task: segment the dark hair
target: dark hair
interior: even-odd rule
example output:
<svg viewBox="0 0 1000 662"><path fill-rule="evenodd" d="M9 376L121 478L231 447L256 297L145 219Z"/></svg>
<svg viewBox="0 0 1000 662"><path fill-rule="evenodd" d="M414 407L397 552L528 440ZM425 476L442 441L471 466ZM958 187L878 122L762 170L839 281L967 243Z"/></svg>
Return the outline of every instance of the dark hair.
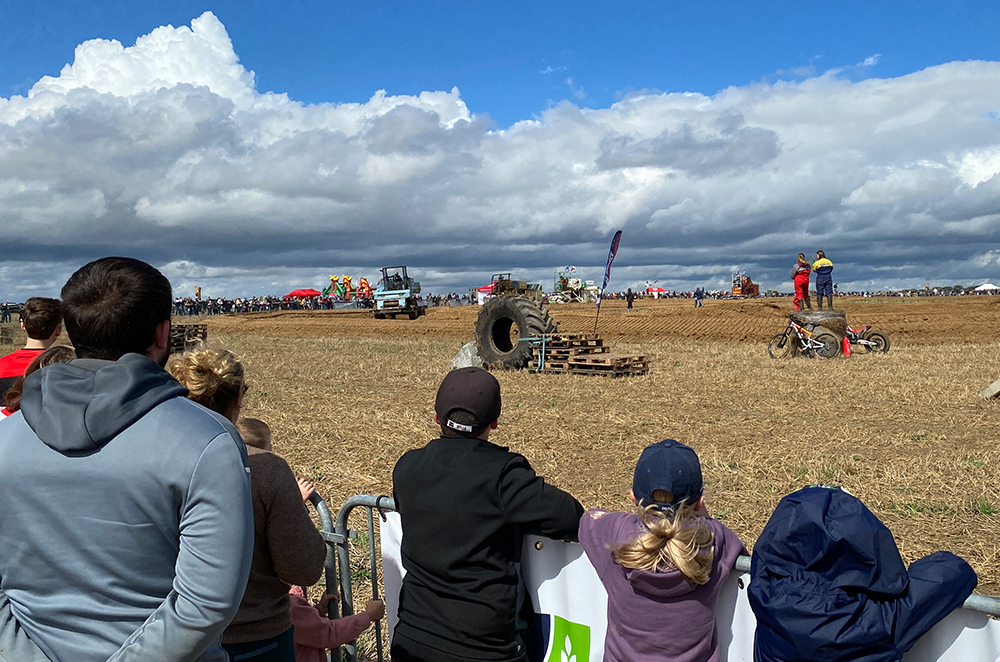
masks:
<svg viewBox="0 0 1000 662"><path fill-rule="evenodd" d="M116 360L127 353L144 354L155 339L156 326L170 318L172 307L172 291L169 281L155 268L137 259L122 257L107 257L88 263L72 275L62 289L63 311L66 330L80 357Z"/></svg>
<svg viewBox="0 0 1000 662"><path fill-rule="evenodd" d="M23 374L16 379L14 383L4 394L4 406L11 412L18 412L23 393L23 383L25 378L34 372L51 364L58 363L68 363L77 357L73 347L62 345L52 347L36 356L26 368Z"/></svg>
<svg viewBox="0 0 1000 662"><path fill-rule="evenodd" d="M446 426L446 421L442 421L441 426L441 433L442 437L452 437L477 438L484 432L489 425L473 429L471 432L460 431ZM475 425L477 418L474 414L460 409L454 409L446 417L458 424L465 425Z"/></svg>
<svg viewBox="0 0 1000 662"><path fill-rule="evenodd" d="M46 340L50 338L62 321L62 304L58 299L39 297L33 297L26 300L20 311L20 319L23 324L28 337L37 340Z"/></svg>
<svg viewBox="0 0 1000 662"><path fill-rule="evenodd" d="M819 258L823 259L826 257L824 251L820 250L816 253Z"/></svg>

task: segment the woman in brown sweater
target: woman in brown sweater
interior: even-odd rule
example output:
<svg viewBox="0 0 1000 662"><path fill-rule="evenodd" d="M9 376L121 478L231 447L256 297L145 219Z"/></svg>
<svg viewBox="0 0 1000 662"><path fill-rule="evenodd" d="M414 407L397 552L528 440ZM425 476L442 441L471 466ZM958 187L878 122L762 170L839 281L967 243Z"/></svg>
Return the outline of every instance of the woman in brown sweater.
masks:
<svg viewBox="0 0 1000 662"><path fill-rule="evenodd" d="M310 518L292 470L282 458L268 451L248 447L255 526L254 552L248 585L237 614L223 636L223 647L233 660L252 662L294 662L293 634L288 593L291 585L313 585L321 578L325 557L325 543ZM190 398L223 415L235 424L238 418L246 388L243 365L235 355L226 350L201 347L172 359L167 368L189 391Z"/></svg>

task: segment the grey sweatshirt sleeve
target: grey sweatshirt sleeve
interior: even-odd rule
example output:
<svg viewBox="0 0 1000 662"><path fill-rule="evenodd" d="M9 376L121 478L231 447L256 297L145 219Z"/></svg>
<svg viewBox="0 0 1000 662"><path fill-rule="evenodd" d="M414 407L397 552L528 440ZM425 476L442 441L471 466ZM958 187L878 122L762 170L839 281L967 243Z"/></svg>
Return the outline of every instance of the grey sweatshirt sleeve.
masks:
<svg viewBox="0 0 1000 662"><path fill-rule="evenodd" d="M180 547L176 563L173 589L158 609L126 641L108 662L208 662L225 662L229 658L219 646L223 631L235 615L244 593L250 569L254 538L253 517L249 472L242 449L229 433L223 433L211 441L203 452L193 473L180 518Z"/></svg>

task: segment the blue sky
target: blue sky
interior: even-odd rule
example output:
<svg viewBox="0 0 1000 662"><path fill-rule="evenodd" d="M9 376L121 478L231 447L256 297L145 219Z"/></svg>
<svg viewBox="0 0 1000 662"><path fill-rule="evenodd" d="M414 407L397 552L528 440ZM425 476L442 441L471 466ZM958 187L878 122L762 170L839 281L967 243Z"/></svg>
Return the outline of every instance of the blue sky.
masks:
<svg viewBox="0 0 1000 662"><path fill-rule="evenodd" d="M0 226L10 250L0 253L0 297L20 299L33 293L54 293L78 265L105 254L131 254L160 266L183 293L200 284L207 294L262 294L324 284L329 273L372 277L383 264L408 264L429 290L466 290L505 270L548 285L557 266L577 265L583 278L600 279L611 234L624 231L610 287L635 287L649 280L672 289L727 287L732 268L741 267L762 286L790 290L788 272L797 252L826 251L842 290L1000 281L1000 2L843 3L505 2L148 3L41 2L0 5Z"/></svg>
<svg viewBox="0 0 1000 662"><path fill-rule="evenodd" d="M631 91L648 89L713 93L729 86L780 78L800 78L807 71L847 68L847 75L895 77L945 62L974 59L1000 60L1000 3L990 1L772 2L574 1L505 2L443 1L206 2L43 1L2 3L0 24L8 26L0 40L0 96L23 94L43 75L55 75L72 57L74 47L90 38L116 39L127 46L157 25L185 25L208 9L225 25L243 65L256 73L258 90L282 92L303 103L365 101L379 88L392 95L459 88L471 112L489 115L501 128L530 117L563 98L579 105L605 107ZM878 53L878 66L853 72L850 67Z"/></svg>

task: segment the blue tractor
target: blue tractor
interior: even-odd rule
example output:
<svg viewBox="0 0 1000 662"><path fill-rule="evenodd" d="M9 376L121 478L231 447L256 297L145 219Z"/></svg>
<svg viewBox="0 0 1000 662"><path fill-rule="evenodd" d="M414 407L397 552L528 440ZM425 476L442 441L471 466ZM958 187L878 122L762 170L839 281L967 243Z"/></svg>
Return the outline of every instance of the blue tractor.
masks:
<svg viewBox="0 0 1000 662"><path fill-rule="evenodd" d="M387 317L395 319L397 315L406 315L412 320L425 314L426 307L420 304L416 295L420 293L420 283L407 275L407 268L403 266L381 268L382 277L374 292L374 303L373 314L376 319L383 319Z"/></svg>

